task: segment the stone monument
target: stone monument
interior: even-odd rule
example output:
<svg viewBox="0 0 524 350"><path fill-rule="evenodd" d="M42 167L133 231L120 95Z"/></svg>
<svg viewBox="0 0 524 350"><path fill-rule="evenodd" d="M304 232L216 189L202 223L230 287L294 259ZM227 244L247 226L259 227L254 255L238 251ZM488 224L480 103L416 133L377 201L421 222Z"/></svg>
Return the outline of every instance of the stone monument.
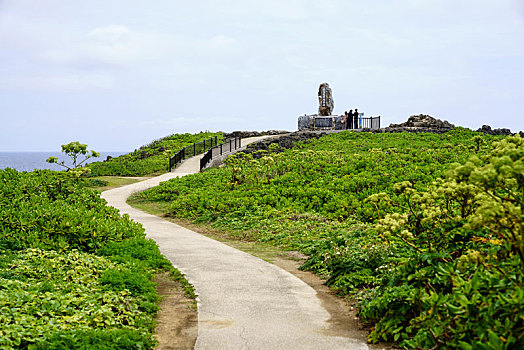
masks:
<svg viewBox="0 0 524 350"><path fill-rule="evenodd" d="M318 101L319 103L318 114L300 116L298 119L298 130L340 130L344 128L343 121L343 116L333 115L334 105L334 101L332 91L327 82L320 84L318 91Z"/></svg>
<svg viewBox="0 0 524 350"><path fill-rule="evenodd" d="M320 84L318 92L319 109L318 112L319 116L331 116L334 108L334 101L332 95L332 91L327 82Z"/></svg>

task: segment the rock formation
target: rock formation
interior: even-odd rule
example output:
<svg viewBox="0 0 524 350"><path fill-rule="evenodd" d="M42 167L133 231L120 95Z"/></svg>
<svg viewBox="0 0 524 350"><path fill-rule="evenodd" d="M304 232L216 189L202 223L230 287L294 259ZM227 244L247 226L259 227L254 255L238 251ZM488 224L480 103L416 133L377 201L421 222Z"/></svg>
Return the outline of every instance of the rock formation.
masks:
<svg viewBox="0 0 524 350"><path fill-rule="evenodd" d="M447 121L443 121L439 119L434 118L428 115L419 114L421 115L416 115L410 116L406 122L399 124L390 124L389 127L385 128L384 132L424 132L443 133L449 131L456 127Z"/></svg>
<svg viewBox="0 0 524 350"><path fill-rule="evenodd" d="M399 124L390 124L389 128L405 128L409 127L416 128L432 128L447 129L451 129L455 127L454 125L446 121L442 121L427 115L419 114L421 115L416 115L410 116L406 122Z"/></svg>
<svg viewBox="0 0 524 350"><path fill-rule="evenodd" d="M487 125L483 125L482 127L475 131L480 132L481 132L485 134L494 135L501 135L506 136L513 135L513 134L510 129L503 128L499 129L492 129L491 126Z"/></svg>
<svg viewBox="0 0 524 350"><path fill-rule="evenodd" d="M281 152L286 149L292 148L297 142L304 141L308 141L312 139L316 139L329 133L325 132L297 131L286 135L281 135L266 139L253 143L249 144L246 149L241 152L248 153L253 153L253 157L257 159L263 156L262 154L257 154L256 151L263 150L268 150L270 145L274 143L278 144L279 148L275 152Z"/></svg>
<svg viewBox="0 0 524 350"><path fill-rule="evenodd" d="M289 131L281 130L269 130L265 131L234 131L229 133L225 132L222 132L224 140L225 139L236 137L246 138L253 137L269 135L278 135L285 134L289 133Z"/></svg>

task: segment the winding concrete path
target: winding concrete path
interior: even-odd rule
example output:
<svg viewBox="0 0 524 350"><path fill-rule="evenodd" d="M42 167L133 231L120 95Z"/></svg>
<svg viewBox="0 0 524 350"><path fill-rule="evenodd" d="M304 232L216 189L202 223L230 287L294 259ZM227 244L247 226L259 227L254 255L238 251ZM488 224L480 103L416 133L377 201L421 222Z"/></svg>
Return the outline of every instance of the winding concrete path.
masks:
<svg viewBox="0 0 524 350"><path fill-rule="evenodd" d="M171 178L198 172L200 156L185 160L175 171L148 180L103 192L102 197L124 214L128 214L134 220L142 223L148 236L157 242L162 253L179 269L184 273L198 294L198 337L195 345L195 349L297 349L368 349L366 344L358 340L331 334L328 321L331 315L323 308L314 289L290 273L260 259L187 229L131 207L126 203L126 199L134 192L145 190ZM243 145L261 138L243 139Z"/></svg>

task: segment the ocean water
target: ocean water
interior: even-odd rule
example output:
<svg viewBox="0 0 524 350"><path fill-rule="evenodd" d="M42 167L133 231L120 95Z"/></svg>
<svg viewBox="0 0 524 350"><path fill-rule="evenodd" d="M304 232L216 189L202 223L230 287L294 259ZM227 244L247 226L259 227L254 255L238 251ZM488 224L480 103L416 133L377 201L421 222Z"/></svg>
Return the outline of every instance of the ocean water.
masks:
<svg viewBox="0 0 524 350"><path fill-rule="evenodd" d="M72 162L69 157L60 152L0 152L0 169L11 168L20 171L32 171L36 169L64 170L64 168L56 164L51 164L46 162L46 159L51 156L57 157L59 162L63 160L69 166ZM96 158L90 158L87 163L106 160L107 156L116 157L129 152L100 152L100 157ZM81 155L80 160L85 159Z"/></svg>

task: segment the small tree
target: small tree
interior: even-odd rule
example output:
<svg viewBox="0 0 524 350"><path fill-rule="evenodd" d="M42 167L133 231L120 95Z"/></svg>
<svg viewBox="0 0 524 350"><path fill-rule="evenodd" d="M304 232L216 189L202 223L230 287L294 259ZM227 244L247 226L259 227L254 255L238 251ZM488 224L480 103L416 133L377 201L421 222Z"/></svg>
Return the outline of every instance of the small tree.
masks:
<svg viewBox="0 0 524 350"><path fill-rule="evenodd" d="M61 146L62 150L65 154L71 158L72 162L72 166L66 165L64 161L59 162L57 157L50 156L46 161L49 163L54 163L59 165L67 169L72 172L74 176L79 176L85 173L89 172L89 169L82 169L84 162L93 157L100 157L100 153L93 150L87 150L87 144L82 144L77 141L74 141L67 144ZM82 155L86 157L82 160L78 159Z"/></svg>

